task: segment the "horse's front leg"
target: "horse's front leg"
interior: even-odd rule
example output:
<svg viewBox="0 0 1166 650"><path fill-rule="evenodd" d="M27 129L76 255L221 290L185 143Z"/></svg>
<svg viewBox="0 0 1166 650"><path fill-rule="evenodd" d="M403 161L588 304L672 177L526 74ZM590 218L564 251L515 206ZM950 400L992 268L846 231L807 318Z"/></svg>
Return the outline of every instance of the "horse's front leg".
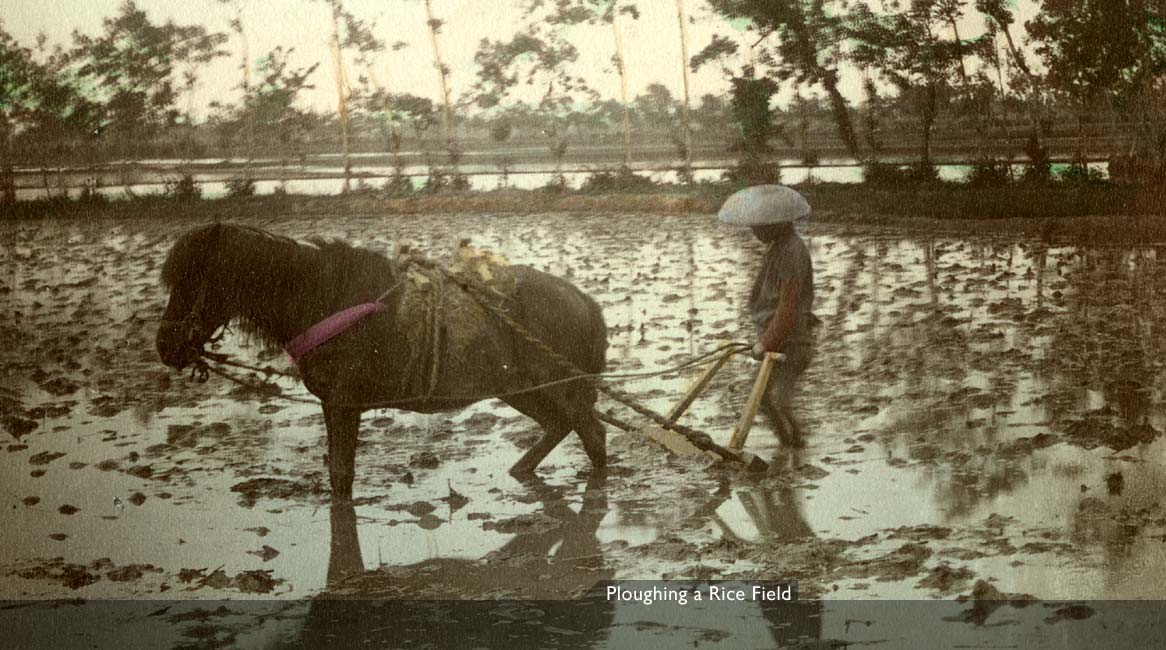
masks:
<svg viewBox="0 0 1166 650"><path fill-rule="evenodd" d="M327 460L333 500L351 500L355 466L355 457L361 413L358 409L332 406L325 402L323 409L327 433L328 445Z"/></svg>

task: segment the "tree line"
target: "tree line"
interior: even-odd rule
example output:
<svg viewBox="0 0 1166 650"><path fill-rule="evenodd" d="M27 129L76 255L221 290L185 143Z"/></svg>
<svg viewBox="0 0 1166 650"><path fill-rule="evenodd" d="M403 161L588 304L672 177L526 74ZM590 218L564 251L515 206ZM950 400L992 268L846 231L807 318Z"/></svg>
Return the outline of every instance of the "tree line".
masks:
<svg viewBox="0 0 1166 650"><path fill-rule="evenodd" d="M673 72L684 76L681 98L657 82L634 98L628 92L627 25L642 18L635 0L515 0L525 19L511 34L484 34L477 48L470 78L455 77L442 56L443 17L436 15L431 0L396 0L400 11L423 11L434 86L430 98L391 90L394 71L379 65L380 54L412 46L382 38L389 31L352 13L342 0L311 0L327 9L331 60L300 67L292 64L293 44L254 53L244 17L245 0L217 0L232 14L227 34L198 25L155 21L132 0L125 0L95 35L74 32L71 45L19 42L0 24L0 164L7 172L0 194L11 199L11 168L19 161L139 156L145 151L172 151L187 158L207 149L239 151L248 161L262 154L289 160L316 146L339 146L347 173L353 147L399 155L405 142L422 142L456 170L468 133L494 143L518 139L543 142L558 171L573 141L608 141L621 148L624 165L631 163L633 131L672 144L682 172L691 172L694 139L719 143L737 152L745 177L765 178L775 143L798 148L807 164L817 160L823 130L854 160L870 164L884 157L889 139L911 131L920 175L931 174L937 125L956 125L969 136L970 153L990 166L1000 154L987 144L1001 138L1019 145L1037 176L1047 172L1047 140L1053 130L1076 132L1081 156L1091 123L1121 123L1122 151L1111 151L1138 169L1161 175L1166 157L1166 0L1036 0L1034 17L1021 22L1009 0L675 0L675 34L655 33L654 38L677 38L682 54ZM223 56L238 61L237 96L210 104L206 121L195 124L194 89L206 64ZM578 47L568 38L583 24L609 32L610 70L580 70ZM331 66L336 86L336 111L314 112L302 106L319 66ZM692 97L687 75L708 65L727 79L728 93ZM689 44L688 26L697 19L717 21L718 31L707 43ZM620 97L603 99L594 88L597 73L618 76ZM863 96L854 102L839 88L848 69L861 73ZM792 91L793 100L780 109L775 102L782 90ZM981 26L973 35L962 33L970 23Z"/></svg>

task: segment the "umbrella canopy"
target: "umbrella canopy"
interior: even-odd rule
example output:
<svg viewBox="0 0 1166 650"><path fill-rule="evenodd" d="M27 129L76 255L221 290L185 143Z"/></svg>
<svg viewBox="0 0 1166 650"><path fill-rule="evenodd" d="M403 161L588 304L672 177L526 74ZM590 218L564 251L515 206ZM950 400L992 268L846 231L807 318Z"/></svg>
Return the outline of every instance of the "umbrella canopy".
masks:
<svg viewBox="0 0 1166 650"><path fill-rule="evenodd" d="M724 223L741 226L756 226L792 222L811 213L811 207L802 195L790 188L780 185L760 185L746 188L735 193L728 198L719 210L718 217Z"/></svg>

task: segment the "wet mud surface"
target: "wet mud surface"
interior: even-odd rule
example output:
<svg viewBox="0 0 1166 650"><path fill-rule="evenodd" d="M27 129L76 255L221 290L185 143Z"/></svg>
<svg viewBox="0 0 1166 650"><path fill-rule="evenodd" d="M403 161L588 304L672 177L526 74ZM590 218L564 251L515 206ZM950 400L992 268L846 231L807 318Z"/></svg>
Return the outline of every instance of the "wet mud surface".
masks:
<svg viewBox="0 0 1166 650"><path fill-rule="evenodd" d="M142 220L5 223L0 263L0 427L0 498L6 542L0 546L0 598L572 598L604 579L798 579L802 596L832 599L953 598L991 591L1014 598L1166 599L1165 407L1166 248L1086 248L812 225L806 230L817 274L817 356L802 381L797 409L810 444L798 452L781 449L764 419L753 430L747 447L773 463L760 477L698 457L672 455L644 436L609 430L610 469L603 480L593 476L577 439L569 438L539 469L540 481L519 484L505 471L539 435L535 423L495 401L436 416L385 410L364 414L353 506L334 505L329 500L323 422L319 407L251 393L216 376L203 385L161 366L152 342L166 298L158 279L161 261L182 227ZM459 239L569 278L601 302L610 331L609 370L661 369L750 334L742 307L761 245L705 216L422 216L394 218L274 219L256 225L296 237L337 237L388 252L400 241L440 259L450 256ZM726 442L751 386L756 362L734 358L682 421ZM655 410L667 411L699 376L699 369L623 386ZM219 351L287 369L285 356L230 334ZM281 393L307 398L301 386L284 378ZM640 421L613 403L600 401L625 419Z"/></svg>

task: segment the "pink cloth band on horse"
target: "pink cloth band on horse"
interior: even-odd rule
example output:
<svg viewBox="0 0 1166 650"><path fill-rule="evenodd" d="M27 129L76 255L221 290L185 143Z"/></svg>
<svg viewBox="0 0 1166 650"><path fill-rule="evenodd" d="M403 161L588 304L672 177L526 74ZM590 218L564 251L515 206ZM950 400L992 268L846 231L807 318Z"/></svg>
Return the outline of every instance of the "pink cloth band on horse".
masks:
<svg viewBox="0 0 1166 650"><path fill-rule="evenodd" d="M342 333L364 318L372 314L385 309L384 302L370 302L357 305L336 313L310 327L309 329L290 341L284 346L286 351L296 363L306 354L327 341Z"/></svg>

